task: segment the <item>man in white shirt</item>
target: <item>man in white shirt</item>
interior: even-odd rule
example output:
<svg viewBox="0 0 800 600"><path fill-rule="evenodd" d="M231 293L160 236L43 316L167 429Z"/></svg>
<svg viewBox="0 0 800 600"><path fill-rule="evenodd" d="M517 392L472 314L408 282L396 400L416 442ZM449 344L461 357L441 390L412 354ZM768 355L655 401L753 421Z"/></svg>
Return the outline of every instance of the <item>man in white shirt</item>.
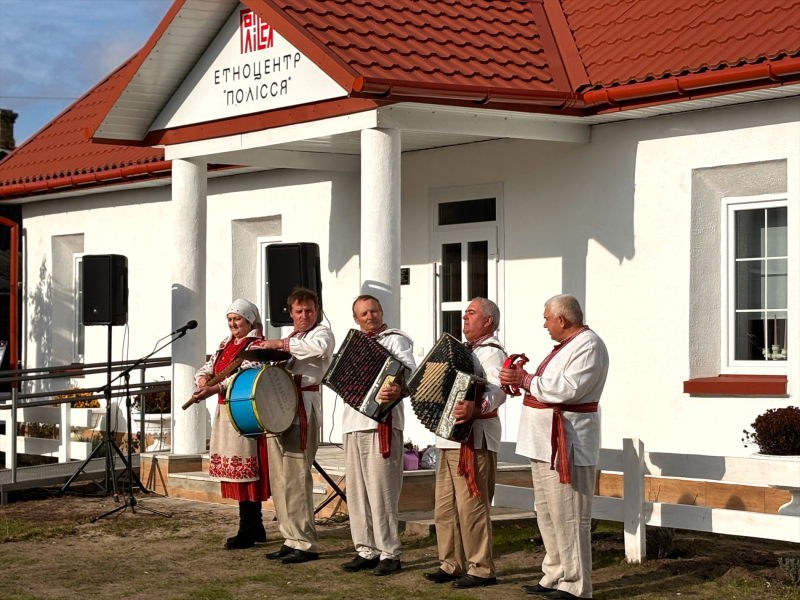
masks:
<svg viewBox="0 0 800 600"><path fill-rule="evenodd" d="M501 382L524 388L527 392L523 404L516 452L531 459L538 526L546 549L546 555L542 565L543 576L537 585L522 587L528 594L540 594L549 600L587 599L592 597L591 572L591 519L596 467L599 459L600 421L597 409L607 376L609 361L607 350L599 336L583 324L583 312L577 299L569 295L557 295L546 302L544 312L544 326L557 344L534 373L529 374L520 368L501 369Z"/></svg>
<svg viewBox="0 0 800 600"><path fill-rule="evenodd" d="M393 409L383 423L379 423L345 404L342 419L350 528L357 555L354 559L341 565L342 570L350 572L372 569L375 576L385 576L400 570L400 542L398 532L398 506L403 477L403 437L404 419L402 400ZM409 377L416 367L413 355L413 342L408 335L397 329L389 329L383 321L383 311L378 299L369 295L361 295L352 303L353 316L361 331L377 341L410 370ZM396 383L381 390L378 397L381 402L391 403L401 398L401 386Z"/></svg>
<svg viewBox="0 0 800 600"><path fill-rule="evenodd" d="M281 340L266 340L260 343L262 348L287 351L293 355L286 366L294 374L300 395L298 414L292 426L280 435L268 437L268 463L272 496L281 534L285 539L283 546L277 551L266 555L268 559L281 560L283 564L301 563L318 559L318 539L315 527L313 496L312 466L318 446L318 432L322 417L321 397L319 384L330 364L335 344L333 333L328 327L317 323L318 298L315 292L299 287L289 296L287 303L294 326L293 333Z"/></svg>
<svg viewBox="0 0 800 600"><path fill-rule="evenodd" d="M495 334L500 322L500 313L496 303L484 298L474 298L466 309L463 318L463 331L467 348L472 350L475 374L486 379L488 383L479 402L462 402L457 405L453 413L459 423L475 418L470 438L463 444L436 437L436 446L439 450L435 496L435 520L440 567L437 571L424 573L424 578L437 584L453 581L453 586L461 589L492 585L497 583L492 551L492 531L490 508L494 492L498 453L503 429L496 410L505 402L506 396L500 386L499 372L507 355Z"/></svg>

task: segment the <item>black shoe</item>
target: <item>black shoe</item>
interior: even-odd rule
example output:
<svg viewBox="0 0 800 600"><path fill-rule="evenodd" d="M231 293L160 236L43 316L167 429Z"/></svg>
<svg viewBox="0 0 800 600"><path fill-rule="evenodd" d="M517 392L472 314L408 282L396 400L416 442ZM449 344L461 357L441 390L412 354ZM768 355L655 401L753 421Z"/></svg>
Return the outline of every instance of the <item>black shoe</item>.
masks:
<svg viewBox="0 0 800 600"><path fill-rule="evenodd" d="M456 580L453 584L453 588L464 589L479 587L488 586L497 584L497 580L495 577L489 578L483 578L468 574Z"/></svg>
<svg viewBox="0 0 800 600"><path fill-rule="evenodd" d="M282 564L298 564L316 560L318 559L318 553L303 551L298 549L294 549L281 560Z"/></svg>
<svg viewBox="0 0 800 600"><path fill-rule="evenodd" d="M555 588L548 588L541 585L537 583L536 585L523 585L522 588L527 594L543 594L556 591L558 590Z"/></svg>
<svg viewBox="0 0 800 600"><path fill-rule="evenodd" d="M549 600L591 600L591 598L587 599L583 599L575 595L568 592L556 589L546 593L542 594L542 598Z"/></svg>
<svg viewBox="0 0 800 600"><path fill-rule="evenodd" d="M240 530L237 535L227 539L224 545L224 549L245 549L253 547L255 545L255 541L252 536L246 534Z"/></svg>
<svg viewBox="0 0 800 600"><path fill-rule="evenodd" d="M280 549L274 552L269 553L265 554L265 558L272 560L276 560L281 559L285 557L289 554L294 551L294 549L284 544Z"/></svg>
<svg viewBox="0 0 800 600"><path fill-rule="evenodd" d="M459 576L452 575L446 572L440 568L433 572L429 572L423 573L423 577L427 580L439 584L455 581Z"/></svg>
<svg viewBox="0 0 800 600"><path fill-rule="evenodd" d="M382 559L373 571L374 576L384 576L401 571L401 562L397 559Z"/></svg>
<svg viewBox="0 0 800 600"><path fill-rule="evenodd" d="M367 559L357 555L355 558L348 562L340 565L343 570L349 572L357 572L362 570L373 569L379 565L380 561L379 559Z"/></svg>

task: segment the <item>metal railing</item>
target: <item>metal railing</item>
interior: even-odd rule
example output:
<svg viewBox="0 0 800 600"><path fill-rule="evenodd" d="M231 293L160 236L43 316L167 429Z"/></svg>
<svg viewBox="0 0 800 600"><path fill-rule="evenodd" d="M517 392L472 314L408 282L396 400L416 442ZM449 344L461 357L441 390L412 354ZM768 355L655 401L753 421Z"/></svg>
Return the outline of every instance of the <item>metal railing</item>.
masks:
<svg viewBox="0 0 800 600"><path fill-rule="evenodd" d="M10 419L1 419L6 421L6 439L10 437L7 449L6 464L11 467L11 484L18 484L17 468L17 445L18 411L30 408L43 407L85 401L105 399L104 385L86 388L74 388L54 391L20 392L19 386L55 379L73 379L93 375L103 375L107 373L109 363L93 363L4 371L0 371L0 384L11 384L11 393L0 393L0 411L10 410ZM133 370L139 372L139 382L127 384L120 380L111 387L111 399L126 397L129 392L131 396L170 391L172 382L167 380L146 382L146 370L171 367L171 357L147 359ZM120 374L137 361L135 360L111 362L112 380L115 373ZM141 403L140 420L140 452L143 445L145 426L145 401ZM70 433L62 426L60 430L61 443L70 444Z"/></svg>

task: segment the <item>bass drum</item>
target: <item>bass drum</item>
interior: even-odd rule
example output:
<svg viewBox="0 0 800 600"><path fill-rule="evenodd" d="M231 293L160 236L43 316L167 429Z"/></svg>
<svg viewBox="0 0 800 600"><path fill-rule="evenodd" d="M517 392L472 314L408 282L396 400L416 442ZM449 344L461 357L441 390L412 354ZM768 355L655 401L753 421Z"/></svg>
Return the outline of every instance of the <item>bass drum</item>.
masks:
<svg viewBox="0 0 800 600"><path fill-rule="evenodd" d="M263 434L280 434L287 430L292 424L298 412L299 394L292 375L283 368L271 365L258 369L245 369L234 376L226 395L226 404L229 417L234 428L241 435L247 437L256 437Z"/></svg>

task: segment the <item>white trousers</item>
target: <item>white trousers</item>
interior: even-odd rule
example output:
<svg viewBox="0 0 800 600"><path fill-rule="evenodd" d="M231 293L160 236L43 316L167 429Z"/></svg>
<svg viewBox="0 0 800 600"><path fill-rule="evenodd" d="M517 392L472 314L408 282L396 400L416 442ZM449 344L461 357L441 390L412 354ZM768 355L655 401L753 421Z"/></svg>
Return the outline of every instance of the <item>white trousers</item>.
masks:
<svg viewBox="0 0 800 600"><path fill-rule="evenodd" d="M549 462L531 460L537 522L545 547L546 555L542 564L543 578L538 582L541 586L561 590L582 598L592 598L591 570L592 566L591 547L591 522L596 466L574 466L572 453L570 453L571 484L560 484L558 470L550 470Z"/></svg>
<svg viewBox="0 0 800 600"><path fill-rule="evenodd" d="M347 502L352 539L358 555L370 561L376 558L400 560L400 542L398 532L398 506L403 480L403 432L398 429L392 429L391 456L386 460L381 455L377 430L352 432L344 434L346 485Z"/></svg>
<svg viewBox="0 0 800 600"><path fill-rule="evenodd" d="M284 544L291 548L311 552L318 552L318 540L315 524L313 496L313 483L311 471L318 445L318 435L316 415L312 412L308 419L307 450L300 450L300 425L293 425L279 436L267 436L267 442L270 488L280 531L285 540Z"/></svg>

